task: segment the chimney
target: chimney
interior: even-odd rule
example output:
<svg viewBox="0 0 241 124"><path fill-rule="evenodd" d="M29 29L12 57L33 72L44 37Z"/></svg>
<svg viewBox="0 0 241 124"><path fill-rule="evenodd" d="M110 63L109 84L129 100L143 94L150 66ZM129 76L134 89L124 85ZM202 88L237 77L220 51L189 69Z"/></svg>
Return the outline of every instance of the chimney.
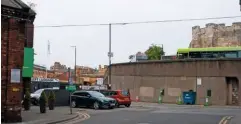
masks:
<svg viewBox="0 0 241 124"><path fill-rule="evenodd" d="M99 69L97 70L101 70L101 65L99 65Z"/></svg>

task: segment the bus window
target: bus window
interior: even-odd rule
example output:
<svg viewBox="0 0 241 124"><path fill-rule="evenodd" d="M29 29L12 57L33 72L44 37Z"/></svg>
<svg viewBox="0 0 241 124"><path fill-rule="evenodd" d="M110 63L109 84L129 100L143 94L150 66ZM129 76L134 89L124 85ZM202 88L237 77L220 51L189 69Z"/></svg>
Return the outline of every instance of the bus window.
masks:
<svg viewBox="0 0 241 124"><path fill-rule="evenodd" d="M188 54L187 53L185 54L179 54L177 55L178 59L183 59L188 58Z"/></svg>
<svg viewBox="0 0 241 124"><path fill-rule="evenodd" d="M238 57L238 53L236 52L226 52L225 54L225 58L237 58Z"/></svg>
<svg viewBox="0 0 241 124"><path fill-rule="evenodd" d="M241 58L241 51L238 51L238 58Z"/></svg>
<svg viewBox="0 0 241 124"><path fill-rule="evenodd" d="M199 52L190 52L189 54L189 58L202 58L202 54Z"/></svg>

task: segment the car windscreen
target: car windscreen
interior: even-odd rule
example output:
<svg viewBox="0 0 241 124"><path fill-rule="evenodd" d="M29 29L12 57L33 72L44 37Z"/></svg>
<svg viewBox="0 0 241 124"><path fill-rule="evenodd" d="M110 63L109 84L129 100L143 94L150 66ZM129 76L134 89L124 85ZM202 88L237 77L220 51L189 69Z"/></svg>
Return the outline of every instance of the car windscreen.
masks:
<svg viewBox="0 0 241 124"><path fill-rule="evenodd" d="M92 91L90 92L89 92L91 96L96 97L106 97L101 93L96 91Z"/></svg>

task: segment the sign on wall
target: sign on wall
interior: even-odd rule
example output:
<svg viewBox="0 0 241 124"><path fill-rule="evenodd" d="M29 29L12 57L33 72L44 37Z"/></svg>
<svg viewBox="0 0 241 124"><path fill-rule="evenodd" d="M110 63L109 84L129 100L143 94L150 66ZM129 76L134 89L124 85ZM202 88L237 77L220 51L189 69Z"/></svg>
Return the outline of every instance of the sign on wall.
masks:
<svg viewBox="0 0 241 124"><path fill-rule="evenodd" d="M99 85L103 85L103 78L97 78L97 80L96 84Z"/></svg>
<svg viewBox="0 0 241 124"><path fill-rule="evenodd" d="M197 85L201 85L202 83L202 82L201 78L197 78Z"/></svg>
<svg viewBox="0 0 241 124"><path fill-rule="evenodd" d="M20 75L20 69L11 69L11 83L19 83L21 82L20 78L21 80Z"/></svg>

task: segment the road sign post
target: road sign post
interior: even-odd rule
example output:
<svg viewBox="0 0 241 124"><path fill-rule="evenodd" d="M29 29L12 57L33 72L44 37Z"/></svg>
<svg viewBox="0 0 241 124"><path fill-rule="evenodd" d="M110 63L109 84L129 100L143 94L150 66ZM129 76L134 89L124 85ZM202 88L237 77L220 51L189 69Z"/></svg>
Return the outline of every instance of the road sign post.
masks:
<svg viewBox="0 0 241 124"><path fill-rule="evenodd" d="M69 76L68 82L69 86L67 86L66 90L70 91L69 92L70 104L69 103L70 109L70 114L72 114L72 101L71 98L72 100L71 96L71 94L72 96L71 91L75 91L76 89L77 88L73 85L71 84L73 84L72 81L71 73L70 68L68 68L68 72Z"/></svg>

